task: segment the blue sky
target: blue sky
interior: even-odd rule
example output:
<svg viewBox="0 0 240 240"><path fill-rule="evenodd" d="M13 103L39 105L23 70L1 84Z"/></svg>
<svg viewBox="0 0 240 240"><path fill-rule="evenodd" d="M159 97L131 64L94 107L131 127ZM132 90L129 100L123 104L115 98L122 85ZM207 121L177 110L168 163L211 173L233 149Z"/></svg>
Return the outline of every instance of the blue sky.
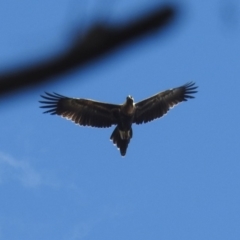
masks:
<svg viewBox="0 0 240 240"><path fill-rule="evenodd" d="M196 1L175 1L182 8L181 15L177 23L164 31L152 35L127 45L102 59L89 65L84 69L59 77L60 81L43 85L30 91L1 99L0 178L0 239L8 240L27 239L88 240L99 239L130 239L146 240L201 239L236 240L240 238L240 150L239 146L240 134L240 113L238 109L240 80L240 4L236 1ZM2 0L0 4L0 71L28 64L65 49L70 39L69 34L80 25L84 30L91 24L102 19L111 22L120 23L159 4L156 0L140 1L95 1L57 0L59 1ZM190 81L195 81L200 88L195 99L178 105L162 118L145 125L133 125L133 136L126 157L122 158L118 149L108 140L114 128L98 129L78 126L60 117L43 114L38 102L44 91L55 92L72 97L90 98L100 101L115 103L122 103L129 94L139 101L165 89L179 86Z"/></svg>

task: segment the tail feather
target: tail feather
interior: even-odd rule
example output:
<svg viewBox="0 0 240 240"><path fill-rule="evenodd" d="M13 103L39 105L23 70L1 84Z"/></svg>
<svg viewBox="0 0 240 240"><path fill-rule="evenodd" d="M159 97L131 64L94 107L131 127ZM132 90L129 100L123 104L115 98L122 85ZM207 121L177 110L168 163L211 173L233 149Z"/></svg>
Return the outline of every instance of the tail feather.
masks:
<svg viewBox="0 0 240 240"><path fill-rule="evenodd" d="M117 144L116 145L120 150L121 155L124 156L125 156L127 149L129 143L131 138L132 138L132 129L130 129L130 135L128 139L122 139L119 131L118 127L116 127L113 132L110 138L113 142L113 144Z"/></svg>

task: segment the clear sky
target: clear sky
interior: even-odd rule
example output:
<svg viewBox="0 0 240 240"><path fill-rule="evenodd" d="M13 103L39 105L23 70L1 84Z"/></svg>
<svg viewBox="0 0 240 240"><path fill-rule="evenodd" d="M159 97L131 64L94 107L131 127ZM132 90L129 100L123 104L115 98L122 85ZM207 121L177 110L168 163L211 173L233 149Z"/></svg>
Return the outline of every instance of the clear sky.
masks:
<svg viewBox="0 0 240 240"><path fill-rule="evenodd" d="M160 240L213 240L240 240L240 123L239 97L240 79L240 1L226 0L198 1L184 0L175 1L182 10L178 22L161 32L133 42L83 69L74 71L70 74L58 77L61 81L43 85L30 91L14 95L1 100L0 135L0 240L34 239L69 240L93 240L97 239L112 240ZM125 21L159 4L157 0L99 1L55 0L51 1L13 0L0 0L0 71L28 64L65 49L68 45L71 33L79 26L83 29L100 19L114 23ZM190 81L195 81L199 88L196 98L178 105L162 118L145 125L133 125L133 136L125 158L121 158L119 150L108 140L114 128L104 129L80 127L60 117L43 114L38 102L44 91L55 92L71 97L88 98L111 103L123 103L127 95L132 95L136 102L148 97L160 91L179 86Z"/></svg>

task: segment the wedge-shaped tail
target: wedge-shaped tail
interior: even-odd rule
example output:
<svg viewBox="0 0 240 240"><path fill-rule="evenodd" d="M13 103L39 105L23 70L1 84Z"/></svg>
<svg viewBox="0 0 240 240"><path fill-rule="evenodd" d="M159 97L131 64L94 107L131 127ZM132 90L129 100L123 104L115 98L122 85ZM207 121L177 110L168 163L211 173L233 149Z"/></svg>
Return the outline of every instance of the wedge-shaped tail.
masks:
<svg viewBox="0 0 240 240"><path fill-rule="evenodd" d="M117 147L117 149L118 147L122 156L125 156L127 149L129 142L130 144L130 140L132 137L132 127L130 130L129 138L127 139L122 139L120 133L118 126L114 129L114 130L110 138Z"/></svg>

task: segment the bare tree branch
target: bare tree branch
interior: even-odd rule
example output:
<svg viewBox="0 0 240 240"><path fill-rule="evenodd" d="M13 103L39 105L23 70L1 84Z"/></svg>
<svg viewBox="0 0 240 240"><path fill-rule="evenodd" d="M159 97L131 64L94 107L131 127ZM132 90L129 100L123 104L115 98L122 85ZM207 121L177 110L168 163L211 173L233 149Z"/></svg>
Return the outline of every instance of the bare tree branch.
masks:
<svg viewBox="0 0 240 240"><path fill-rule="evenodd" d="M130 23L123 27L113 27L101 25L95 26L86 34L84 38L76 39L75 43L64 54L55 56L49 59L28 68L23 69L6 73L0 73L0 96L8 94L14 91L35 86L35 85L49 81L49 78L63 74L65 74L70 71L77 68L83 67L92 60L95 60L104 54L109 52L124 44L141 36L160 29L169 23L176 15L176 9L169 6L165 6L134 22Z"/></svg>

